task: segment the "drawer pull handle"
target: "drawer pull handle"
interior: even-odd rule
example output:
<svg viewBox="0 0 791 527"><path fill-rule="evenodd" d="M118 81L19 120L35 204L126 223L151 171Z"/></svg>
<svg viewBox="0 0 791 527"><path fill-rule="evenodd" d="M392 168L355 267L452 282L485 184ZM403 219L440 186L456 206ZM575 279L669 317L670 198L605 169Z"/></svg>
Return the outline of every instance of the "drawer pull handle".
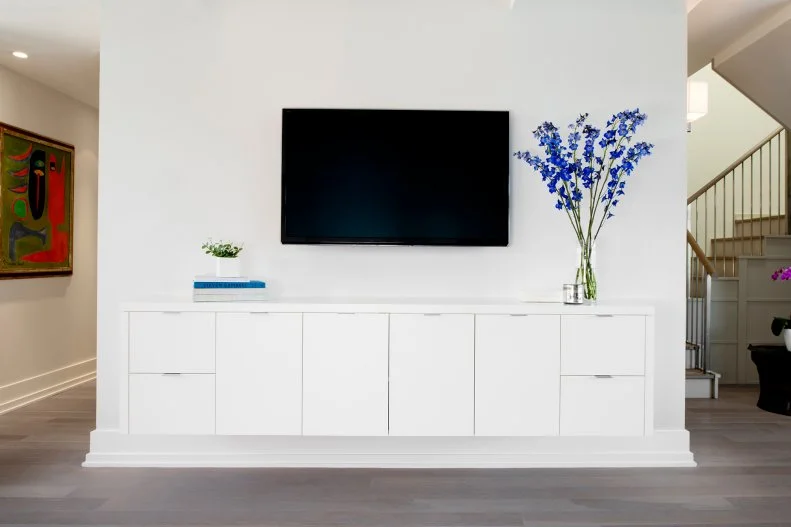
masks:
<svg viewBox="0 0 791 527"><path fill-rule="evenodd" d="M523 314L513 313L508 316L515 317L526 317L529 315L525 314Z"/></svg>
<svg viewBox="0 0 791 527"><path fill-rule="evenodd" d="M595 375L594 377L598 379L611 379L614 377L611 375Z"/></svg>
<svg viewBox="0 0 791 527"><path fill-rule="evenodd" d="M162 311L161 314L168 315L179 315L183 313L180 311Z"/></svg>
<svg viewBox="0 0 791 527"><path fill-rule="evenodd" d="M615 316L612 314L597 314L594 316L601 318L611 318Z"/></svg>
<svg viewBox="0 0 791 527"><path fill-rule="evenodd" d="M161 375L169 377L181 376L183 374L179 373L164 373Z"/></svg>
<svg viewBox="0 0 791 527"><path fill-rule="evenodd" d="M422 315L427 316L441 316L441 313L425 313Z"/></svg>
<svg viewBox="0 0 791 527"><path fill-rule="evenodd" d="M250 315L268 315L271 313L267 312L249 312Z"/></svg>

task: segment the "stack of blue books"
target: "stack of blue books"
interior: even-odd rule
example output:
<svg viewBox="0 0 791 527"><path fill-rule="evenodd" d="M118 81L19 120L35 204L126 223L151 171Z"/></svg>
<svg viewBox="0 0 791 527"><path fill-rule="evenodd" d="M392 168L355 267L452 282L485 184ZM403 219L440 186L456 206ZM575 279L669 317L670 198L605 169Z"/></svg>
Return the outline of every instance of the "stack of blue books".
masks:
<svg viewBox="0 0 791 527"><path fill-rule="evenodd" d="M252 280L245 277L196 276L193 282L193 301L217 301L224 302L247 301L259 301L266 300L266 283L259 280Z"/></svg>

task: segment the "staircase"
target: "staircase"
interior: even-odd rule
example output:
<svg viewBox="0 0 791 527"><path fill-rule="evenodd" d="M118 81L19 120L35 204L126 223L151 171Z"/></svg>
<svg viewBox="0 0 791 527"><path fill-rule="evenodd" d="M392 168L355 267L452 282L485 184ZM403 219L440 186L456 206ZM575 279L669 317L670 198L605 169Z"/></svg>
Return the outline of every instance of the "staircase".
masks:
<svg viewBox="0 0 791 527"><path fill-rule="evenodd" d="M749 383L757 381L747 350L747 344L755 342L777 342L769 330L772 315L791 313L791 284L774 283L770 279L771 272L778 267L791 264L791 240L788 215L789 133L780 127L688 199L687 320L687 397L716 397L719 383Z"/></svg>
<svg viewBox="0 0 791 527"><path fill-rule="evenodd" d="M791 314L791 282L771 282L770 275L776 268L791 264L791 183L790 134L781 126L716 177L688 198L687 260L687 397L716 397L718 383L756 383L758 378L746 347L751 343L783 343L769 331L772 316ZM791 84L791 55L787 51L791 45L791 0L778 0L723 2L719 0L687 0L688 24L688 74L693 74L706 64L781 125L791 127L791 99L788 95Z"/></svg>

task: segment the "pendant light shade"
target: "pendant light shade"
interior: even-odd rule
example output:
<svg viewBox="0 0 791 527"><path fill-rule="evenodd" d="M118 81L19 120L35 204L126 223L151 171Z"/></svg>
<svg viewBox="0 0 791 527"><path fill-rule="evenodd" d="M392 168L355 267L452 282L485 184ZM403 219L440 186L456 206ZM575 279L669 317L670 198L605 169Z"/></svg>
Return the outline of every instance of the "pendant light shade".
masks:
<svg viewBox="0 0 791 527"><path fill-rule="evenodd" d="M687 86L687 122L690 123L704 116L708 113L708 83L699 81L688 81Z"/></svg>

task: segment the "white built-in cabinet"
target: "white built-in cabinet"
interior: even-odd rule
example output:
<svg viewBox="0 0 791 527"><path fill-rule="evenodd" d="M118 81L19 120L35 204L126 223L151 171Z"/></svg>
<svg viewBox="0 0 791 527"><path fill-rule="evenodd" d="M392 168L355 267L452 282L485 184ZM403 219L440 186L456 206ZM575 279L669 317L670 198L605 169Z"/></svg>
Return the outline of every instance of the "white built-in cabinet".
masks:
<svg viewBox="0 0 791 527"><path fill-rule="evenodd" d="M474 436L474 402L475 384L474 361L474 316L467 314L392 314L390 318L390 436Z"/></svg>
<svg viewBox="0 0 791 527"><path fill-rule="evenodd" d="M583 375L644 375L646 355L634 351L645 349L646 321L645 317L600 315L586 315L566 316L561 318L561 374L570 376Z"/></svg>
<svg viewBox="0 0 791 527"><path fill-rule="evenodd" d="M302 431L302 352L302 314L258 312L254 313L218 313L216 323L216 426L218 434L231 435L300 435Z"/></svg>
<svg viewBox="0 0 791 527"><path fill-rule="evenodd" d="M205 374L134 374L129 377L129 431L133 434L202 435L215 433L215 389L214 376Z"/></svg>
<svg viewBox="0 0 791 527"><path fill-rule="evenodd" d="M388 316L384 314L305 313L303 323L303 381L304 385L303 408L303 434L318 436L388 436Z"/></svg>
<svg viewBox="0 0 791 527"><path fill-rule="evenodd" d="M644 426L645 382L643 377L635 376L563 376L561 380L560 435L571 436L587 435L594 436L608 435L613 436L636 436L644 434Z"/></svg>
<svg viewBox="0 0 791 527"><path fill-rule="evenodd" d="M653 317L649 310L625 308L609 310L601 306L576 307L525 303L444 305L293 303L272 303L148 305L126 310L121 391L122 428L125 433L155 435L418 437L640 436L653 434Z"/></svg>
<svg viewBox="0 0 791 527"><path fill-rule="evenodd" d="M559 435L560 381L560 315L480 315L476 317L475 332L475 436L555 436Z"/></svg>
<svg viewBox="0 0 791 527"><path fill-rule="evenodd" d="M161 312L140 312L130 314L129 329L129 372L134 374L157 373L213 373L215 365L215 314L171 311Z"/></svg>

